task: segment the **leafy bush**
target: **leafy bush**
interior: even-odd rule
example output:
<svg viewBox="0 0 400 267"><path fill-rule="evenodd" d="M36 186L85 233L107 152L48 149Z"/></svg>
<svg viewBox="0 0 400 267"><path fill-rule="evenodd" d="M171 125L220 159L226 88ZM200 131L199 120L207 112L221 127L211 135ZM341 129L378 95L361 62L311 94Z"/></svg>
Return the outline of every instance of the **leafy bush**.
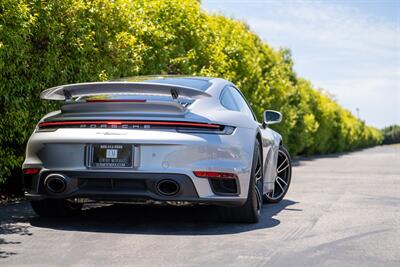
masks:
<svg viewBox="0 0 400 267"><path fill-rule="evenodd" d="M274 128L280 131L292 154L304 153L309 154L342 151L381 143L381 133L358 120L324 93L314 90L310 83L296 76L289 50L274 50L249 30L245 24L219 15L210 15L202 11L198 1L176 1L159 0L153 1L113 0L64 0L1 0L0 5L0 107L2 115L0 121L0 182L4 181L19 169L23 159L25 144L38 119L55 107L53 103L40 101L39 94L43 89L61 84L112 79L126 76L164 73L201 75L222 77L232 81L243 91L261 120L263 109L281 110L286 119Z"/></svg>
<svg viewBox="0 0 400 267"><path fill-rule="evenodd" d="M386 126L383 130L382 128L383 140L382 144L393 144L400 143L400 125L392 125L387 127Z"/></svg>

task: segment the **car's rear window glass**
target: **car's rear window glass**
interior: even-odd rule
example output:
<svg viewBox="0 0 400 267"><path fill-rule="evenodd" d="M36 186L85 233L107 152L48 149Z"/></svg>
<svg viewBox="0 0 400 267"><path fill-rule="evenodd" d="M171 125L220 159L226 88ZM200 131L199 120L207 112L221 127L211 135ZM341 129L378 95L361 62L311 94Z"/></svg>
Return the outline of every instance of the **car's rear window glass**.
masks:
<svg viewBox="0 0 400 267"><path fill-rule="evenodd" d="M189 87L205 91L209 88L211 84L209 81L200 79L186 78L162 78L164 79L160 79L146 80L146 82L154 83L158 83L171 84Z"/></svg>
<svg viewBox="0 0 400 267"><path fill-rule="evenodd" d="M222 92L222 94L220 100L222 105L226 108L230 110L239 111L240 111L239 107L237 106L230 90L226 89Z"/></svg>

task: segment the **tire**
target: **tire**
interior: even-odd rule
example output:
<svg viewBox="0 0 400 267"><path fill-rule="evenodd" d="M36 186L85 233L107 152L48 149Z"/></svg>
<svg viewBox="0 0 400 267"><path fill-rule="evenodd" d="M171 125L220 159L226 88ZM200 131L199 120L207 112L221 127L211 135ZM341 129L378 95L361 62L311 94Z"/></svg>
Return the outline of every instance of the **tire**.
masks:
<svg viewBox="0 0 400 267"><path fill-rule="evenodd" d="M284 146L280 146L278 153L277 172L277 176L275 180L274 190L264 195L263 199L265 203L279 203L285 196L289 188L291 180L292 171L292 167L290 155L286 148Z"/></svg>
<svg viewBox="0 0 400 267"><path fill-rule="evenodd" d="M248 197L244 205L239 207L219 207L219 213L223 221L239 223L255 223L259 222L262 203L262 196L263 182L262 161L260 148L260 144L257 140L254 147L254 150L252 164L252 169L249 186Z"/></svg>
<svg viewBox="0 0 400 267"><path fill-rule="evenodd" d="M60 199L43 199L41 200L34 200L30 201L32 208L36 214L42 217L62 217L66 216L75 215L79 213L83 207L83 203L73 203L66 200Z"/></svg>

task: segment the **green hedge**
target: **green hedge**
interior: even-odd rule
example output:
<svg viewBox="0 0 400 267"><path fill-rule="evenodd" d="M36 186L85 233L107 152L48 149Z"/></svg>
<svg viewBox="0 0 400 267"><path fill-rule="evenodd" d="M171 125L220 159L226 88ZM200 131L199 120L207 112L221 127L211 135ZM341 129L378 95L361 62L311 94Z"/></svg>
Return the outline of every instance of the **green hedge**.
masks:
<svg viewBox="0 0 400 267"><path fill-rule="evenodd" d="M379 144L382 138L379 131L367 126L341 107L327 95L314 89L310 83L296 76L290 53L285 50L276 51L249 30L245 24L219 15L210 15L201 10L198 1L177 1L81 0L0 0L0 107L1 111L0 130L1 149L0 154L0 181L4 181L19 169L23 159L26 142L38 119L53 108L54 104L40 101L39 94L43 89L60 84L111 79L127 76L164 73L205 75L223 77L236 83L248 98L260 119L263 109L282 110L285 120L274 128L281 133L292 154L309 154L341 151Z"/></svg>
<svg viewBox="0 0 400 267"><path fill-rule="evenodd" d="M382 129L383 139L383 144L393 144L400 143L400 125L392 125Z"/></svg>

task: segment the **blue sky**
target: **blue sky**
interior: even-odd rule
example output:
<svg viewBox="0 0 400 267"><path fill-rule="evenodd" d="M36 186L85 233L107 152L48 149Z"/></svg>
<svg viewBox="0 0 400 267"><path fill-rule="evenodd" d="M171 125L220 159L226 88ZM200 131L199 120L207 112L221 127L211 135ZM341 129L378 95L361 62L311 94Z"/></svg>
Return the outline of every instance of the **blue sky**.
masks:
<svg viewBox="0 0 400 267"><path fill-rule="evenodd" d="M357 115L356 109L358 108L360 117L369 124L379 128L393 124L400 124L400 0L384 0L322 1L290 0L262 1L202 0L202 8L211 13L218 13L244 21L250 26L251 30L259 35L265 41L276 48L284 47L290 49L295 63L295 69L298 75L311 81L315 87L323 89L334 95L336 100L343 106Z"/></svg>

